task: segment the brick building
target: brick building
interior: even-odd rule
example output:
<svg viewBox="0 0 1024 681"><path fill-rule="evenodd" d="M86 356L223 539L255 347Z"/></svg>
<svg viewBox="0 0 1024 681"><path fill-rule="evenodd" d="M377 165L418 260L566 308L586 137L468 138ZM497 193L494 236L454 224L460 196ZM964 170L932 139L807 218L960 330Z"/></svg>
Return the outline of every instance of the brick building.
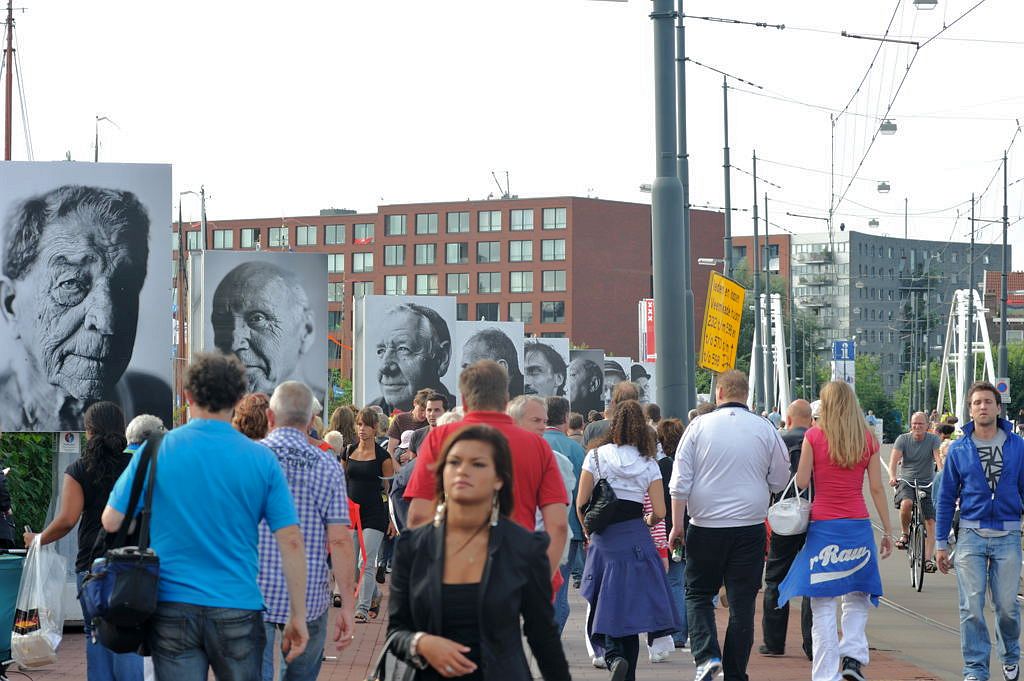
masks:
<svg viewBox="0 0 1024 681"><path fill-rule="evenodd" d="M571 338L572 343L603 349L610 355L635 356L638 348L637 301L652 294L650 205L576 197L537 198L380 205L375 213L328 209L319 215L277 218L208 220L205 248L236 250L289 250L329 254L329 318L326 331L342 345L331 343L331 366L351 375L351 311L353 297L365 294L456 295L459 319L524 321L527 335ZM691 214L694 268L697 256L721 251L724 223L721 213L694 209ZM693 283L697 325L702 318L707 281L702 268L694 270ZM202 241L200 224L186 222L186 250L198 250ZM173 241L177 258L178 237L175 223Z"/></svg>

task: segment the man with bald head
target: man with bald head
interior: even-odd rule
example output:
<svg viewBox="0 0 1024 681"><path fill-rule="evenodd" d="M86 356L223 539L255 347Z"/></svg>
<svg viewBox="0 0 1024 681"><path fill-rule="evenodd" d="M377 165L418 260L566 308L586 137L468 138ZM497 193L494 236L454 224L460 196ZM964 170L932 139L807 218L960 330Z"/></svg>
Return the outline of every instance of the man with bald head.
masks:
<svg viewBox="0 0 1024 681"><path fill-rule="evenodd" d="M487 359L495 361L505 369L509 376L509 394L511 398L524 394L524 377L520 369L517 348L511 339L503 332L494 328L486 328L472 335L463 345L461 363L463 369L478 361Z"/></svg>
<svg viewBox="0 0 1024 681"><path fill-rule="evenodd" d="M571 361L567 368L567 377L566 381L568 397L572 410L585 415L591 410L600 411L604 409L602 394L604 376L600 366L592 360L584 358L576 358Z"/></svg>
<svg viewBox="0 0 1024 681"><path fill-rule="evenodd" d="M928 420L925 412L916 412L911 416L911 432L902 434L894 442L889 466L890 484L895 488L894 501L899 510L903 536L896 542L896 547L906 551L914 494L914 489L904 481L909 481L919 485L929 485L933 482L935 467L940 458L939 449L941 442L937 435L928 432ZM925 556L925 572L936 572L936 566L933 559L935 546L935 510L931 486L921 489L925 494L921 498L921 511L926 523Z"/></svg>
<svg viewBox="0 0 1024 681"><path fill-rule="evenodd" d="M293 273L268 261L248 261L234 268L221 280L213 295L211 320L214 332L214 344L222 353L235 355L245 365L248 391L270 394L284 381L295 379L307 381L310 377L303 376L303 360L313 347L316 328L308 296ZM322 395L321 381L316 381L313 393Z"/></svg>
<svg viewBox="0 0 1024 681"><path fill-rule="evenodd" d="M763 643L759 648L759 653L768 656L780 656L784 654L789 614L789 602L780 608L778 604L778 588L805 542L806 534L784 536L773 533L770 539L768 556L766 561L763 603ZM796 474L799 463L805 433L813 424L811 405L806 400L798 399L789 404L786 415L786 428L780 434L789 452L791 476ZM811 656L812 617L809 598L803 597L801 607L801 624L803 651L810 660Z"/></svg>

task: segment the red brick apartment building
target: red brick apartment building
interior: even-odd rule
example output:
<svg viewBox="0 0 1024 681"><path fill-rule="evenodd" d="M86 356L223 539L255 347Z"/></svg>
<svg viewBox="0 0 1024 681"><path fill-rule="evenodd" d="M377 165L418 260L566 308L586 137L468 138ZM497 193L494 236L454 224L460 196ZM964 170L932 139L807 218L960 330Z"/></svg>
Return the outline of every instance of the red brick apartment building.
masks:
<svg viewBox="0 0 1024 681"><path fill-rule="evenodd" d="M380 205L375 213L328 209L319 215L207 221L206 249L251 250L296 250L329 254L329 317L327 331L344 345L331 344L331 366L351 375L351 321L352 297L367 294L456 295L459 319L481 319L524 322L527 335L570 338L575 344L604 349L610 355L636 356L638 348L637 302L652 294L650 205L565 196L560 197ZM703 210L691 211L693 267L697 257L722 251L723 214ZM702 268L693 270L696 323L702 319L708 278ZM185 223L187 250L199 250L202 239L199 222Z"/></svg>

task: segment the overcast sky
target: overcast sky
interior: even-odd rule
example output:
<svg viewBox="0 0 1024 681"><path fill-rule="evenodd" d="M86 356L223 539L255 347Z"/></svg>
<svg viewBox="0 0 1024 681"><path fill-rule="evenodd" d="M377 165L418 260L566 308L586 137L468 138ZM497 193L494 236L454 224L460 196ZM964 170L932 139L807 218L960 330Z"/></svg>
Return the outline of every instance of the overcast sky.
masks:
<svg viewBox="0 0 1024 681"><path fill-rule="evenodd" d="M95 115L109 116L116 124L100 123L100 160L173 163L175 192L207 185L210 219L313 214L328 206L374 211L378 203L478 199L498 191L489 173L509 171L512 192L521 196L576 195L648 202L637 188L654 174L651 2L575 0L438 0L434 2L133 2L114 0L97 3L21 0L16 25L36 160L92 160ZM690 0L686 13L786 24L784 31L688 19L687 56L762 86L775 99L730 91L730 130L733 164L749 172L754 149L770 194L769 219L796 232L820 231L824 223L785 216L785 210L825 216L830 204L831 147L835 139L837 220L863 232L875 216L883 233L902 235L904 197L909 197L911 237L965 239L970 192L984 192L1023 115L1024 5L1020 0L987 0L931 43L917 48L840 37L839 32L893 36L923 42L976 4L977 0L940 0L936 11L916 11L909 0L730 0ZM721 77L693 64L688 67L688 118L692 204L723 206ZM983 219L1002 215L1001 173L977 209ZM733 171L733 206L750 209L753 179ZM899 133L869 141L891 100ZM1024 138L1010 152L1009 181L1024 178ZM1024 214L1023 181L1010 188L1010 222ZM735 213L734 231L751 232L750 212ZM15 129L15 159L27 158L20 126ZM198 200L185 196L185 219L198 217ZM1023 223L1011 227L1011 243L1024 248ZM1000 235L991 225L979 233L979 241L992 242ZM877 179L892 184L888 195L876 192ZM845 109L833 127L828 117Z"/></svg>

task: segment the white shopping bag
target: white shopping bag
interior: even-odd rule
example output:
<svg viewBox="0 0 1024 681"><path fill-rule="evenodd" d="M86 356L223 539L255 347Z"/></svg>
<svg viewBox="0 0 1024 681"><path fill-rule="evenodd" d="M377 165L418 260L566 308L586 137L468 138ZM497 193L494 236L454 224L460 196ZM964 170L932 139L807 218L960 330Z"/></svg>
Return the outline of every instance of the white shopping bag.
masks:
<svg viewBox="0 0 1024 681"><path fill-rule="evenodd" d="M54 544L40 546L40 538L37 534L29 549L24 565L17 599L14 626L11 640L12 658L24 667L37 667L55 663L57 659L57 649L62 637L64 617L62 600L66 578L66 559L58 554Z"/></svg>

